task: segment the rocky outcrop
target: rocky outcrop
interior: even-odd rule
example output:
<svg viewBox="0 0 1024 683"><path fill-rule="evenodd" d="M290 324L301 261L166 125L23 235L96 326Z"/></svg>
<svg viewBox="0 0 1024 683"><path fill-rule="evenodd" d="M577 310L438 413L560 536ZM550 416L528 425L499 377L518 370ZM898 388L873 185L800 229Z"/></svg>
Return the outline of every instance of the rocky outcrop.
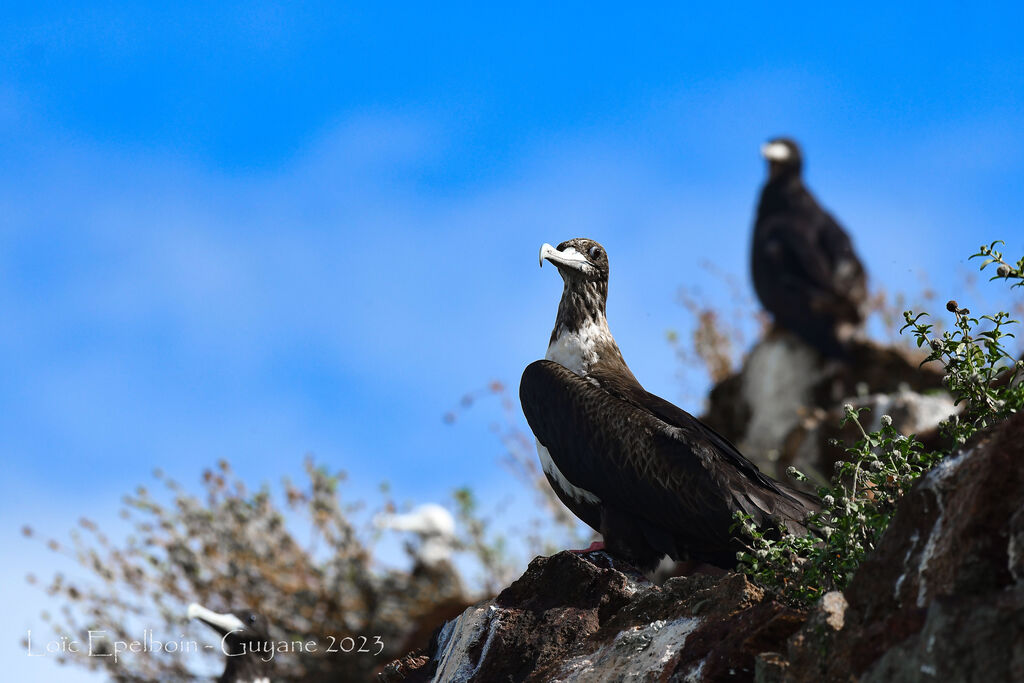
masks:
<svg viewBox="0 0 1024 683"><path fill-rule="evenodd" d="M937 440L936 424L957 410L942 388L942 374L931 365L920 366L925 355L868 342L854 342L847 360L827 359L789 333L776 329L755 345L746 358L740 371L719 383L711 390L705 421L736 444L743 453L768 472L781 479L790 465L828 481L834 463L843 453L828 443L834 438L852 442L859 434L852 424L845 431L839 428L845 403L873 409L865 418L878 420L882 414L889 414L900 433L921 435L926 440Z"/></svg>
<svg viewBox="0 0 1024 683"><path fill-rule="evenodd" d="M1017 415L923 477L902 500L897 513L875 552L868 557L845 592L849 604L843 629L832 632L805 627L791 642L789 650L790 670L782 680L865 681L1024 681L1024 447L1024 415Z"/></svg>
<svg viewBox="0 0 1024 683"><path fill-rule="evenodd" d="M736 573L677 577L655 586L601 552L578 555L566 552L533 561L524 575L495 598L471 607L437 631L430 648L390 664L381 681L758 681L762 683L801 683L805 681L1024 681L1024 415L1017 415L922 478L903 499L891 526L844 593L828 593L809 613L784 606Z"/></svg>
<svg viewBox="0 0 1024 683"><path fill-rule="evenodd" d="M787 638L803 624L806 614L765 598L764 593L742 576L732 573L717 577L704 574L670 579L661 586L653 585L627 567L616 568L609 556L600 551L579 555L567 552L534 560L523 576L492 600L478 604L442 627L428 652L419 654L418 667L408 659L392 664L381 678L386 681L603 681L720 680L753 680L756 655L768 650L783 648Z"/></svg>

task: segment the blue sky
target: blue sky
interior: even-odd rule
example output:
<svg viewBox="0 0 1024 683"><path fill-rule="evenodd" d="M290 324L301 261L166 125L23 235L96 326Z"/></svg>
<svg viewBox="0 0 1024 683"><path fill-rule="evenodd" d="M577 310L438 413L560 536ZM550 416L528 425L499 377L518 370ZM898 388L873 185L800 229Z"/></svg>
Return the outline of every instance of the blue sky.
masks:
<svg viewBox="0 0 1024 683"><path fill-rule="evenodd" d="M763 170L756 149L765 138L787 132L804 142L809 184L848 227L875 283L913 291L924 271L941 299L964 296L965 258L981 243L1002 237L1013 254L1024 252L1024 48L1019 37L1024 11L1010 3L980 9L937 3L843 9L813 4L634 9L581 3L511 7L172 3L157 5L29 3L0 10L0 447L0 540L9 616L0 649L25 681L45 676L47 663L23 658L15 642L36 620L44 598L20 587L25 573L52 574L54 560L17 535L23 522L60 536L83 514L113 520L121 497L159 466L183 482L195 482L202 468L225 456L253 483L296 473L306 452L351 473L353 496L389 479L401 500L446 500L452 488L468 483L492 499L517 488L495 460L502 449L487 429L498 407L482 405L453 428L440 420L462 394L496 378L515 386L522 367L543 353L561 286L553 269L536 269L538 245L584 235L605 242L613 264L609 318L629 363L648 388L699 412L698 392L681 387L666 329L685 329L687 317L674 300L678 286L697 287L711 303L728 304L728 294L699 264L707 260L744 281L751 216Z"/></svg>

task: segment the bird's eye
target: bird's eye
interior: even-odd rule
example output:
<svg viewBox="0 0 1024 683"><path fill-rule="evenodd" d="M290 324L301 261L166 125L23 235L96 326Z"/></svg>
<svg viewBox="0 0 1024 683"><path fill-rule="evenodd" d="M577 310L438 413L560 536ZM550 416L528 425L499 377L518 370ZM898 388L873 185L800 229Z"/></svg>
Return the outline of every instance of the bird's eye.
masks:
<svg viewBox="0 0 1024 683"><path fill-rule="evenodd" d="M590 258L595 260L599 259L602 255L602 249L598 246L592 246L589 250L588 254L589 254Z"/></svg>
<svg viewBox="0 0 1024 683"><path fill-rule="evenodd" d="M248 617L248 621L251 623L255 623L256 621L256 617L254 614L250 614Z"/></svg>

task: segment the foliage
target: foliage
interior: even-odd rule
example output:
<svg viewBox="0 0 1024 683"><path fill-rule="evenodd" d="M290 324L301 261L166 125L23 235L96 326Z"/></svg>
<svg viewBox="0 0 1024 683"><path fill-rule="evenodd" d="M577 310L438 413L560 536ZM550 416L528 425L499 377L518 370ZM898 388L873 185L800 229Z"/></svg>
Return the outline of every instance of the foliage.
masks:
<svg viewBox="0 0 1024 683"><path fill-rule="evenodd" d="M819 530L821 536L810 534L804 537L778 536L755 528L746 514L739 517L742 527L750 539L748 551L738 554L742 570L761 584L776 590L794 603L810 603L829 591L844 588L864 557L875 545L887 526L897 501L915 479L932 467L940 456L935 453L926 453L916 439L902 435L893 428L891 418L883 415L880 430L869 433L865 431L853 406L846 404L844 420L856 424L863 437L845 451L847 459L838 461L832 485L819 490L823 508L809 519L810 525ZM806 480L805 476L791 467L789 473L799 480Z"/></svg>
<svg viewBox="0 0 1024 683"><path fill-rule="evenodd" d="M990 264L998 264L993 275L989 280L1002 279L1015 279L1019 282L1012 283L1012 287L1024 287L1024 256L1012 265L1004 260L1002 253L995 248L1003 243L1000 239L987 246L983 245L971 258L985 258L981 267L983 271Z"/></svg>
<svg viewBox="0 0 1024 683"><path fill-rule="evenodd" d="M943 332L940 337L932 337L932 325L922 321L927 315L907 311L904 329L911 328L919 346L929 345L932 351L924 362L939 361L945 368L944 383L956 399L956 404L964 406L961 412L943 423L944 433L960 446L977 431L1001 420L1021 407L1022 394L1010 381L1019 372L1024 363L1015 360L1004 346L1004 340L1015 336L1004 328L1017 322L1006 312L981 316L980 320L970 316L970 311L952 300L947 303L947 310L956 317L952 331ZM991 323L990 329L977 331L981 319Z"/></svg>
<svg viewBox="0 0 1024 683"><path fill-rule="evenodd" d="M819 489L823 507L808 520L815 533L800 537L754 527L749 515L738 515L735 529L742 530L748 547L737 555L742 571L786 600L796 604L809 604L830 590L842 590L885 531L901 497L917 479L979 431L1024 408L1024 361L1015 359L1004 345L1014 335L1006 329L1017 322L1004 312L975 318L955 301L948 302L947 309L955 318L950 330L937 335L926 314L904 313L906 323L900 332L910 330L917 345L931 350L924 362L940 362L945 369L944 382L962 410L941 424L948 447L927 451L915 435L905 436L895 430L890 416L882 415L878 431L866 432L859 416L861 411L848 404L844 408L843 424L853 423L862 437L845 449L845 458L837 462L831 485ZM981 269L998 262L997 279L1021 279L1021 261L1015 268L1007 265L992 244L974 256L988 256ZM791 467L789 473L798 480L807 481L803 474Z"/></svg>
<svg viewBox="0 0 1024 683"><path fill-rule="evenodd" d="M71 557L93 577L87 582L77 582L57 573L44 589L64 603L59 620L51 620L56 634L87 643L89 630L106 630L110 642L139 640L143 628L152 629L155 636L184 634L197 643L216 643L216 634L204 626L185 621L186 605L194 601L220 612L251 607L267 618L273 639L317 641L319 652L275 655L275 680L368 680L376 668L411 649L407 640L419 616L427 614L443 601L458 597L461 586L401 571L378 569L372 562L373 531L357 529L352 520L364 504L343 502L339 490L346 476L306 461L304 486L283 482L283 504L279 504L267 486L250 492L225 461L203 475L203 494L194 496L160 472L155 473L169 495L155 496L142 486L123 500L122 516L133 528L122 543L115 543L93 522L82 518L68 545L51 539L48 547ZM115 681L191 681L211 663L163 652L112 658L61 654L61 662L103 669ZM333 638L380 635L385 647L381 655L325 652ZM381 505L381 511L395 509L390 501ZM223 657L216 648L206 656ZM26 526L25 536L35 532Z"/></svg>

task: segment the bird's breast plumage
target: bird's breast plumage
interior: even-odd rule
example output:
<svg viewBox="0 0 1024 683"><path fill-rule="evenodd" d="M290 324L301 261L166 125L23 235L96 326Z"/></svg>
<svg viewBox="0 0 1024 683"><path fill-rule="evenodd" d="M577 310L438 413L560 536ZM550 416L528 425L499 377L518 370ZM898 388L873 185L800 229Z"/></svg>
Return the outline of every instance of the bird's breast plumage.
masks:
<svg viewBox="0 0 1024 683"><path fill-rule="evenodd" d="M577 329L571 330L563 326L558 328L547 349L544 359L556 362L578 375L585 377L593 366L599 361L601 346L615 343L604 321L587 321Z"/></svg>

